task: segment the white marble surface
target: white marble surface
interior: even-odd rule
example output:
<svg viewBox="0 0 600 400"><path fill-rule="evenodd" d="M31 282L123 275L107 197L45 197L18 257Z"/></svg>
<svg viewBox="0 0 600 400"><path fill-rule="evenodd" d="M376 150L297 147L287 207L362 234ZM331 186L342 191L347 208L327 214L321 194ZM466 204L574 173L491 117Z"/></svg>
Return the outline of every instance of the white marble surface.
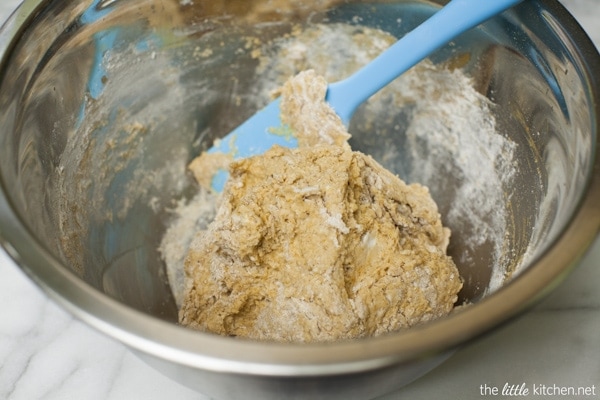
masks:
<svg viewBox="0 0 600 400"><path fill-rule="evenodd" d="M43 399L112 399L156 399L201 400L207 398L168 379L132 355L125 347L102 335L76 320L52 302L28 280L0 248L0 399L20 400ZM460 351L442 366L398 392L384 397L388 399L477 399L485 397L505 397L500 395L481 396L481 385L501 388L507 383L519 385L524 383L530 390L528 397L545 398L532 394L533 385L587 387L596 394L577 398L600 400L600 238L593 247L581 264L562 286L541 304L516 321ZM563 0L564 4L570 9L600 48L600 2L596 0ZM4 21L21 0L0 0L0 20ZM570 398L566 396L550 396L554 398Z"/></svg>

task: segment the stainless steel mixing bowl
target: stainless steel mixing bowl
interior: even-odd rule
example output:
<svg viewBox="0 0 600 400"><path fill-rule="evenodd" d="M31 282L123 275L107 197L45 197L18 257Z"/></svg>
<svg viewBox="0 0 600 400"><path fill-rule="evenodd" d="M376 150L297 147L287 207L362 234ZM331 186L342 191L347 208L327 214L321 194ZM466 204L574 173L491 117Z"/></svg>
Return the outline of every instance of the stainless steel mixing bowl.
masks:
<svg viewBox="0 0 600 400"><path fill-rule="evenodd" d="M555 0L530 0L463 36L431 57L434 63L464 70L480 93L492 100L497 134L515 145L512 176L501 181L502 196L488 213L490 218L501 215L506 230L496 242L471 240L482 227L466 222L477 201L446 222L453 231L451 251L466 282L460 298L473 304L447 317L409 330L374 338L318 344L282 344L250 341L195 332L177 325L177 310L157 247L170 220L174 201L191 197L196 188L185 172L185 164L218 137L232 129L261 105L252 85L261 66L253 50L255 37L264 42L289 34L293 27L344 22L378 28L400 36L440 6L433 2L380 1L278 2L207 0L28 0L3 28L0 37L0 237L2 245L27 274L53 298L85 322L125 344L154 367L186 385L219 398L370 398L399 388L442 362L458 347L518 315L556 286L575 264L597 234L600 224L600 162L598 158L600 103L600 56L576 22ZM456 188L465 183L450 154L440 153L436 179L422 173L414 156L404 151L409 142L402 128L411 117L410 109L385 109L393 124L372 127L378 135L368 135L368 109L360 112L353 124L353 146L370 153L406 179L429 184L443 215L452 214L456 201ZM509 276L499 290L489 290L493 270L500 265ZM380 149L397 148L397 157L385 158ZM494 247L502 250L499 257L491 257ZM479 193L482 205L487 194Z"/></svg>

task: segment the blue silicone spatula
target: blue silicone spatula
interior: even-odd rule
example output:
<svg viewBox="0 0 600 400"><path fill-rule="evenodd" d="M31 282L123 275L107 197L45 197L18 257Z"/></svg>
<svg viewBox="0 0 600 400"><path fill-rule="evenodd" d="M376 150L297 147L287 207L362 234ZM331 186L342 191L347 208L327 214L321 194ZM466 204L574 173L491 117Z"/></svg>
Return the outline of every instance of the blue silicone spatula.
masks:
<svg viewBox="0 0 600 400"><path fill-rule="evenodd" d="M453 0L416 28L407 34L380 55L346 79L329 85L326 95L326 100L341 118L347 127L352 116L358 106L397 77L418 63L436 50L464 32L478 25L492 17L519 3L524 0ZM279 98L275 100L247 120L209 149L208 153L223 153L232 155L234 159L247 157L263 153L275 144L292 148L297 146L296 139L273 133L273 128L281 127L279 104ZM218 192L222 190L228 174L221 170L212 180L212 188Z"/></svg>

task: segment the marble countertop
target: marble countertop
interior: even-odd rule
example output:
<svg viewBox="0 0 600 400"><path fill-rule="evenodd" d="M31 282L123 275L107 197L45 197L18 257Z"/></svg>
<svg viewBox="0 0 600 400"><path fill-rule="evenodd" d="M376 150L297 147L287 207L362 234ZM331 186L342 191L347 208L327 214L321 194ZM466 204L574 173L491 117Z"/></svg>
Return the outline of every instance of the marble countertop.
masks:
<svg viewBox="0 0 600 400"><path fill-rule="evenodd" d="M555 292L524 316L461 350L441 366L398 392L388 395L382 399L478 399L484 397L505 397L494 393L494 387L500 392L506 384L518 386L524 384L531 389L527 397L546 398L531 392L533 385L586 387L589 395L577 398L600 399L600 241L599 237L579 266ZM194 392L169 379L145 364L123 346L75 319L45 296L0 249L0 399L14 400L49 399L146 399L207 400L206 396ZM600 2L596 0L563 0L563 4L572 12L600 49ZM0 21L4 21L21 0L0 0Z"/></svg>

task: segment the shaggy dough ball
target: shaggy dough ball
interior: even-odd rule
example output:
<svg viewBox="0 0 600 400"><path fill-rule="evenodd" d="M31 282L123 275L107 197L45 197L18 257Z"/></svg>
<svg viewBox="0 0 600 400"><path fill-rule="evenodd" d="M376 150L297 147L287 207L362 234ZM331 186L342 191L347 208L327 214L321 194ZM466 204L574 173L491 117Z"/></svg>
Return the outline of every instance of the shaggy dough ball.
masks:
<svg viewBox="0 0 600 400"><path fill-rule="evenodd" d="M309 71L290 80L282 90L282 120L288 123L299 139L300 147L296 149L276 147L261 155L233 162L217 215L206 231L199 232L185 260L186 288L184 301L180 311L180 323L204 331L263 340L303 342L322 341L378 335L418 324L446 315L452 310L462 284L457 268L446 254L450 231L442 226L437 207L426 188L418 184L408 185L366 155L351 150L346 141L349 136L336 115L324 101L326 82Z"/></svg>

